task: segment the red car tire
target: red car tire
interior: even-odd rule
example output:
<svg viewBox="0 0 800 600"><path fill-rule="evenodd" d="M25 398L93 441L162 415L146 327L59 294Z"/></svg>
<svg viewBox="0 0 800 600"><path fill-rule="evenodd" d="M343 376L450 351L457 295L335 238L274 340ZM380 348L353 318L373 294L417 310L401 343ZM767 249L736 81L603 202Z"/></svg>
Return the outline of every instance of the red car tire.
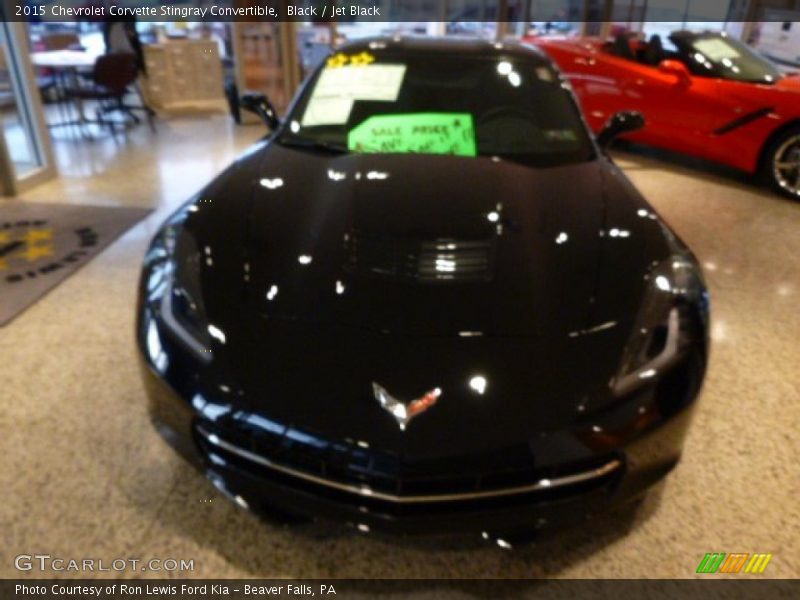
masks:
<svg viewBox="0 0 800 600"><path fill-rule="evenodd" d="M800 125L796 125L785 130L769 141L764 151L761 169L761 173L766 182L777 192L800 202Z"/></svg>

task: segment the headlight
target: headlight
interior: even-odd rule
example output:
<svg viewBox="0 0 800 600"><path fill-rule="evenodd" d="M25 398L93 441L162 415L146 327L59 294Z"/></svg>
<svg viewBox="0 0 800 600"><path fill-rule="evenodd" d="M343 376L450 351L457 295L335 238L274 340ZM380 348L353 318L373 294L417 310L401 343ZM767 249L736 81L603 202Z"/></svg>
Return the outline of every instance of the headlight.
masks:
<svg viewBox="0 0 800 600"><path fill-rule="evenodd" d="M682 357L689 346L697 340L698 317L707 320L708 300L702 277L694 263L682 257L674 257L659 264L646 278L647 287L640 310L621 360L617 375L611 380L611 388L615 396L626 395L670 368Z"/></svg>
<svg viewBox="0 0 800 600"><path fill-rule="evenodd" d="M212 358L210 337L200 285L201 255L192 236L183 233L183 224L186 218L186 211L178 211L165 225L153 241L145 259L145 268L147 272L146 291L150 305L159 315L164 325L199 359L207 363Z"/></svg>

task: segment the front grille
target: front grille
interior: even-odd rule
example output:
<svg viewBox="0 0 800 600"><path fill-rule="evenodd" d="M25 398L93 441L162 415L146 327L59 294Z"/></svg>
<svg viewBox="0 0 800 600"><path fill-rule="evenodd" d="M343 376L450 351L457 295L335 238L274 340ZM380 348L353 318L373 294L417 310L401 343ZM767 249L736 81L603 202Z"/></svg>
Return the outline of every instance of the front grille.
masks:
<svg viewBox="0 0 800 600"><path fill-rule="evenodd" d="M479 457L463 457L455 464L451 461L432 461L420 463L407 463L396 455L361 447L354 443L328 441L297 429L281 426L260 417L246 417L238 422L223 424L203 421L196 424L197 440L206 453L220 455L250 471L263 469L293 478L300 483L322 486L331 490L392 503L440 503L537 493L547 497L589 488L594 489L610 483L620 472L621 462L613 457L554 469L537 468L527 447L503 449L494 456L484 454Z"/></svg>
<svg viewBox="0 0 800 600"><path fill-rule="evenodd" d="M494 255L494 242L490 239L466 240L448 239L420 240L352 233L346 237L345 244L346 259L345 268L350 271L422 282L488 281L492 275Z"/></svg>

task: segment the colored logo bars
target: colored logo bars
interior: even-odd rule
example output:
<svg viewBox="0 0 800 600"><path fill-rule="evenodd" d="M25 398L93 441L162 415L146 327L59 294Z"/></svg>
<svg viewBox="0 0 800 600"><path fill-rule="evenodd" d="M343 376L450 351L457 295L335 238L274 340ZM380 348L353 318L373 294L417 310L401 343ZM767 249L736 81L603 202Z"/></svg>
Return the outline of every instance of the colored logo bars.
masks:
<svg viewBox="0 0 800 600"><path fill-rule="evenodd" d="M705 574L728 573L743 573L758 574L763 573L767 565L772 557L772 553L733 553L729 554L723 553L706 553L697 568L696 573Z"/></svg>

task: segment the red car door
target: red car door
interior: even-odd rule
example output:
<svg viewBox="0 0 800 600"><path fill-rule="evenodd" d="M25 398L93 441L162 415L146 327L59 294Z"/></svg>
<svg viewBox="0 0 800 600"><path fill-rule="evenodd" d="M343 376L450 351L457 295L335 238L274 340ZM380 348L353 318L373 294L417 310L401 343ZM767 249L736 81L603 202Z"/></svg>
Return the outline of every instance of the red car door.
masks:
<svg viewBox="0 0 800 600"><path fill-rule="evenodd" d="M715 80L693 76L687 73L683 76L662 71L656 67L617 57L600 49L593 57L580 56L573 59L572 64L562 66L578 94L591 127L597 132L613 113L622 110L638 110L644 114L647 123L643 130L630 135L632 139L688 153L696 153L706 145L725 105L719 96Z"/></svg>
<svg viewBox="0 0 800 600"><path fill-rule="evenodd" d="M645 116L648 141L681 152L704 154L711 136L726 106L719 93L716 79L693 76L686 70L666 73L657 67L639 66L634 78L627 83L631 88L631 94L638 94L641 100L642 111Z"/></svg>
<svg viewBox="0 0 800 600"><path fill-rule="evenodd" d="M644 130L630 137L648 143L669 148L682 152L694 153L707 145L709 136L719 122L721 115L727 113L725 100L719 97L716 80L690 75L687 69L684 73L674 72L665 72L655 66L645 65L601 52L601 58L596 63L599 71L605 71L608 76L614 79L619 89L617 110L631 109L640 111L644 115L646 123ZM602 115L605 119L611 115Z"/></svg>

